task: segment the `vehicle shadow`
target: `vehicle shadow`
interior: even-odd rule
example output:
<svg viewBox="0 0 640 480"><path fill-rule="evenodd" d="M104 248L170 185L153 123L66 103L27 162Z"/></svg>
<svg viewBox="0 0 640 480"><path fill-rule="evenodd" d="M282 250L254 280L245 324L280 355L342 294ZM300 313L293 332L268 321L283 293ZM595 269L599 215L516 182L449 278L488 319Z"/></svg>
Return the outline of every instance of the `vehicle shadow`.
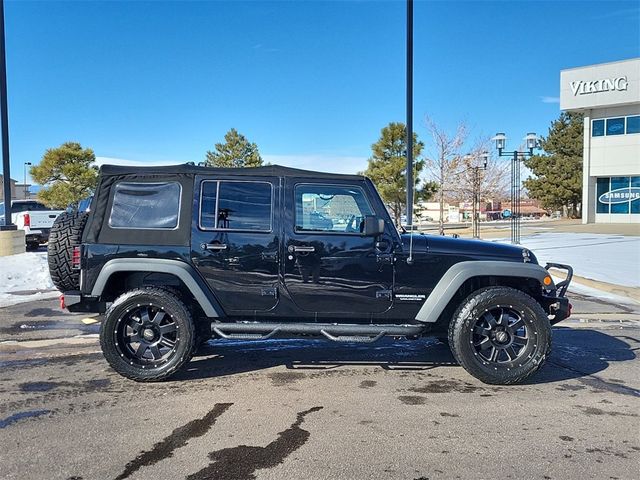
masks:
<svg viewBox="0 0 640 480"><path fill-rule="evenodd" d="M189 365L175 376L173 380L201 379L225 376L261 370L281 365L291 370L328 370L351 366L371 366L389 370L412 371L422 371L442 367L458 366L449 348L432 337L411 341L385 339L373 344L345 344L313 339L292 339L257 341L212 340L202 347ZM577 329L557 326L554 330L552 354L543 368L526 383L533 384L550 383L590 376L606 370L611 362L629 361L635 359L638 341L615 330L610 334L584 328Z"/></svg>
<svg viewBox="0 0 640 480"><path fill-rule="evenodd" d="M348 366L370 366L384 369L405 371L426 370L443 366L458 366L448 347L431 338L410 341L401 341L390 339L384 339L372 344L346 343L338 343L320 339L287 339L258 341L212 340L198 350L196 355L186 367L171 379L182 380L225 376L261 370L281 365L291 370L330 370Z"/></svg>
<svg viewBox="0 0 640 480"><path fill-rule="evenodd" d="M540 372L531 378L527 383L534 384L548 383L592 376L605 371L610 363L634 360L637 356L636 352L640 346L640 340L629 336L625 336L624 330L610 330L605 333L601 331L584 328L573 328L558 326L553 329L553 336L552 353Z"/></svg>

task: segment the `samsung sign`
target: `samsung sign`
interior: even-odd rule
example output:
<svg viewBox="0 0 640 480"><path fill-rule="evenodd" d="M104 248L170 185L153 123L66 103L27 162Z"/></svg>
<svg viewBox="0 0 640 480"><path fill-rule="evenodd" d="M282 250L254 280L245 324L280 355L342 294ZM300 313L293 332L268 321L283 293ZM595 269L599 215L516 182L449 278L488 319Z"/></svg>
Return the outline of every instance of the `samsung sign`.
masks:
<svg viewBox="0 0 640 480"><path fill-rule="evenodd" d="M598 202L605 204L615 204L628 202L633 201L640 199L640 187L627 187L611 190L599 196Z"/></svg>
<svg viewBox="0 0 640 480"><path fill-rule="evenodd" d="M628 87L628 83L627 76L618 76L620 77L602 79L593 81L574 81L570 83L572 92L574 96L613 91L626 91Z"/></svg>

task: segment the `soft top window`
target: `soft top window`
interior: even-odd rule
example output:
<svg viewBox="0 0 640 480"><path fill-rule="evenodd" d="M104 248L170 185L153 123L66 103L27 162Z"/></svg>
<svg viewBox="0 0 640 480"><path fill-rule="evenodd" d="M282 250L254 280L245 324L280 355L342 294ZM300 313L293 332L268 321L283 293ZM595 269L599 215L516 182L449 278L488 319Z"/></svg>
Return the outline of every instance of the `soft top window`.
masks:
<svg viewBox="0 0 640 480"><path fill-rule="evenodd" d="M113 228L152 229L177 229L180 209L181 187L178 182L148 183L134 182L121 182L116 184L109 221L109 226Z"/></svg>

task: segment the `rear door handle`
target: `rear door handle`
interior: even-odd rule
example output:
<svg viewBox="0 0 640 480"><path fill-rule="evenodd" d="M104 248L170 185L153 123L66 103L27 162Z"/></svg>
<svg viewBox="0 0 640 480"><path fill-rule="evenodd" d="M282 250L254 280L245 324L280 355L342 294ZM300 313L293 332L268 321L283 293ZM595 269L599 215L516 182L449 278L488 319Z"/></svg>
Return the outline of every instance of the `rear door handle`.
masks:
<svg viewBox="0 0 640 480"><path fill-rule="evenodd" d="M288 248L289 252L293 253L294 252L307 252L307 253L316 251L314 246L306 246L290 245Z"/></svg>
<svg viewBox="0 0 640 480"><path fill-rule="evenodd" d="M216 243L209 244L207 243L202 243L201 247L203 250L220 251L228 249L226 244Z"/></svg>

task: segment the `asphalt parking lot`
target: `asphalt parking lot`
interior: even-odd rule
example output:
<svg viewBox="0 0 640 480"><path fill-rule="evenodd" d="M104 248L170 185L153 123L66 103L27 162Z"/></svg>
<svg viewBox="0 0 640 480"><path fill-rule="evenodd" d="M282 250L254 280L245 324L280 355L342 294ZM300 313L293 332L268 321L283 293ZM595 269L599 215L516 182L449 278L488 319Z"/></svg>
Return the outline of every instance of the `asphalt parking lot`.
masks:
<svg viewBox="0 0 640 480"><path fill-rule="evenodd" d="M232 479L437 479L442 478L637 479L640 466L640 380L637 353L640 346L640 316L631 308L612 304L604 300L573 295L574 320L564 322L554 329L554 351L544 368L528 384L506 387L483 385L457 366L447 347L431 339L412 341L382 341L374 345L356 346L305 340L250 342L211 341L176 379L159 384L137 384L113 373L102 358L96 336L100 324L82 324L83 315L62 314L53 299L0 308L0 468L4 479Z"/></svg>

